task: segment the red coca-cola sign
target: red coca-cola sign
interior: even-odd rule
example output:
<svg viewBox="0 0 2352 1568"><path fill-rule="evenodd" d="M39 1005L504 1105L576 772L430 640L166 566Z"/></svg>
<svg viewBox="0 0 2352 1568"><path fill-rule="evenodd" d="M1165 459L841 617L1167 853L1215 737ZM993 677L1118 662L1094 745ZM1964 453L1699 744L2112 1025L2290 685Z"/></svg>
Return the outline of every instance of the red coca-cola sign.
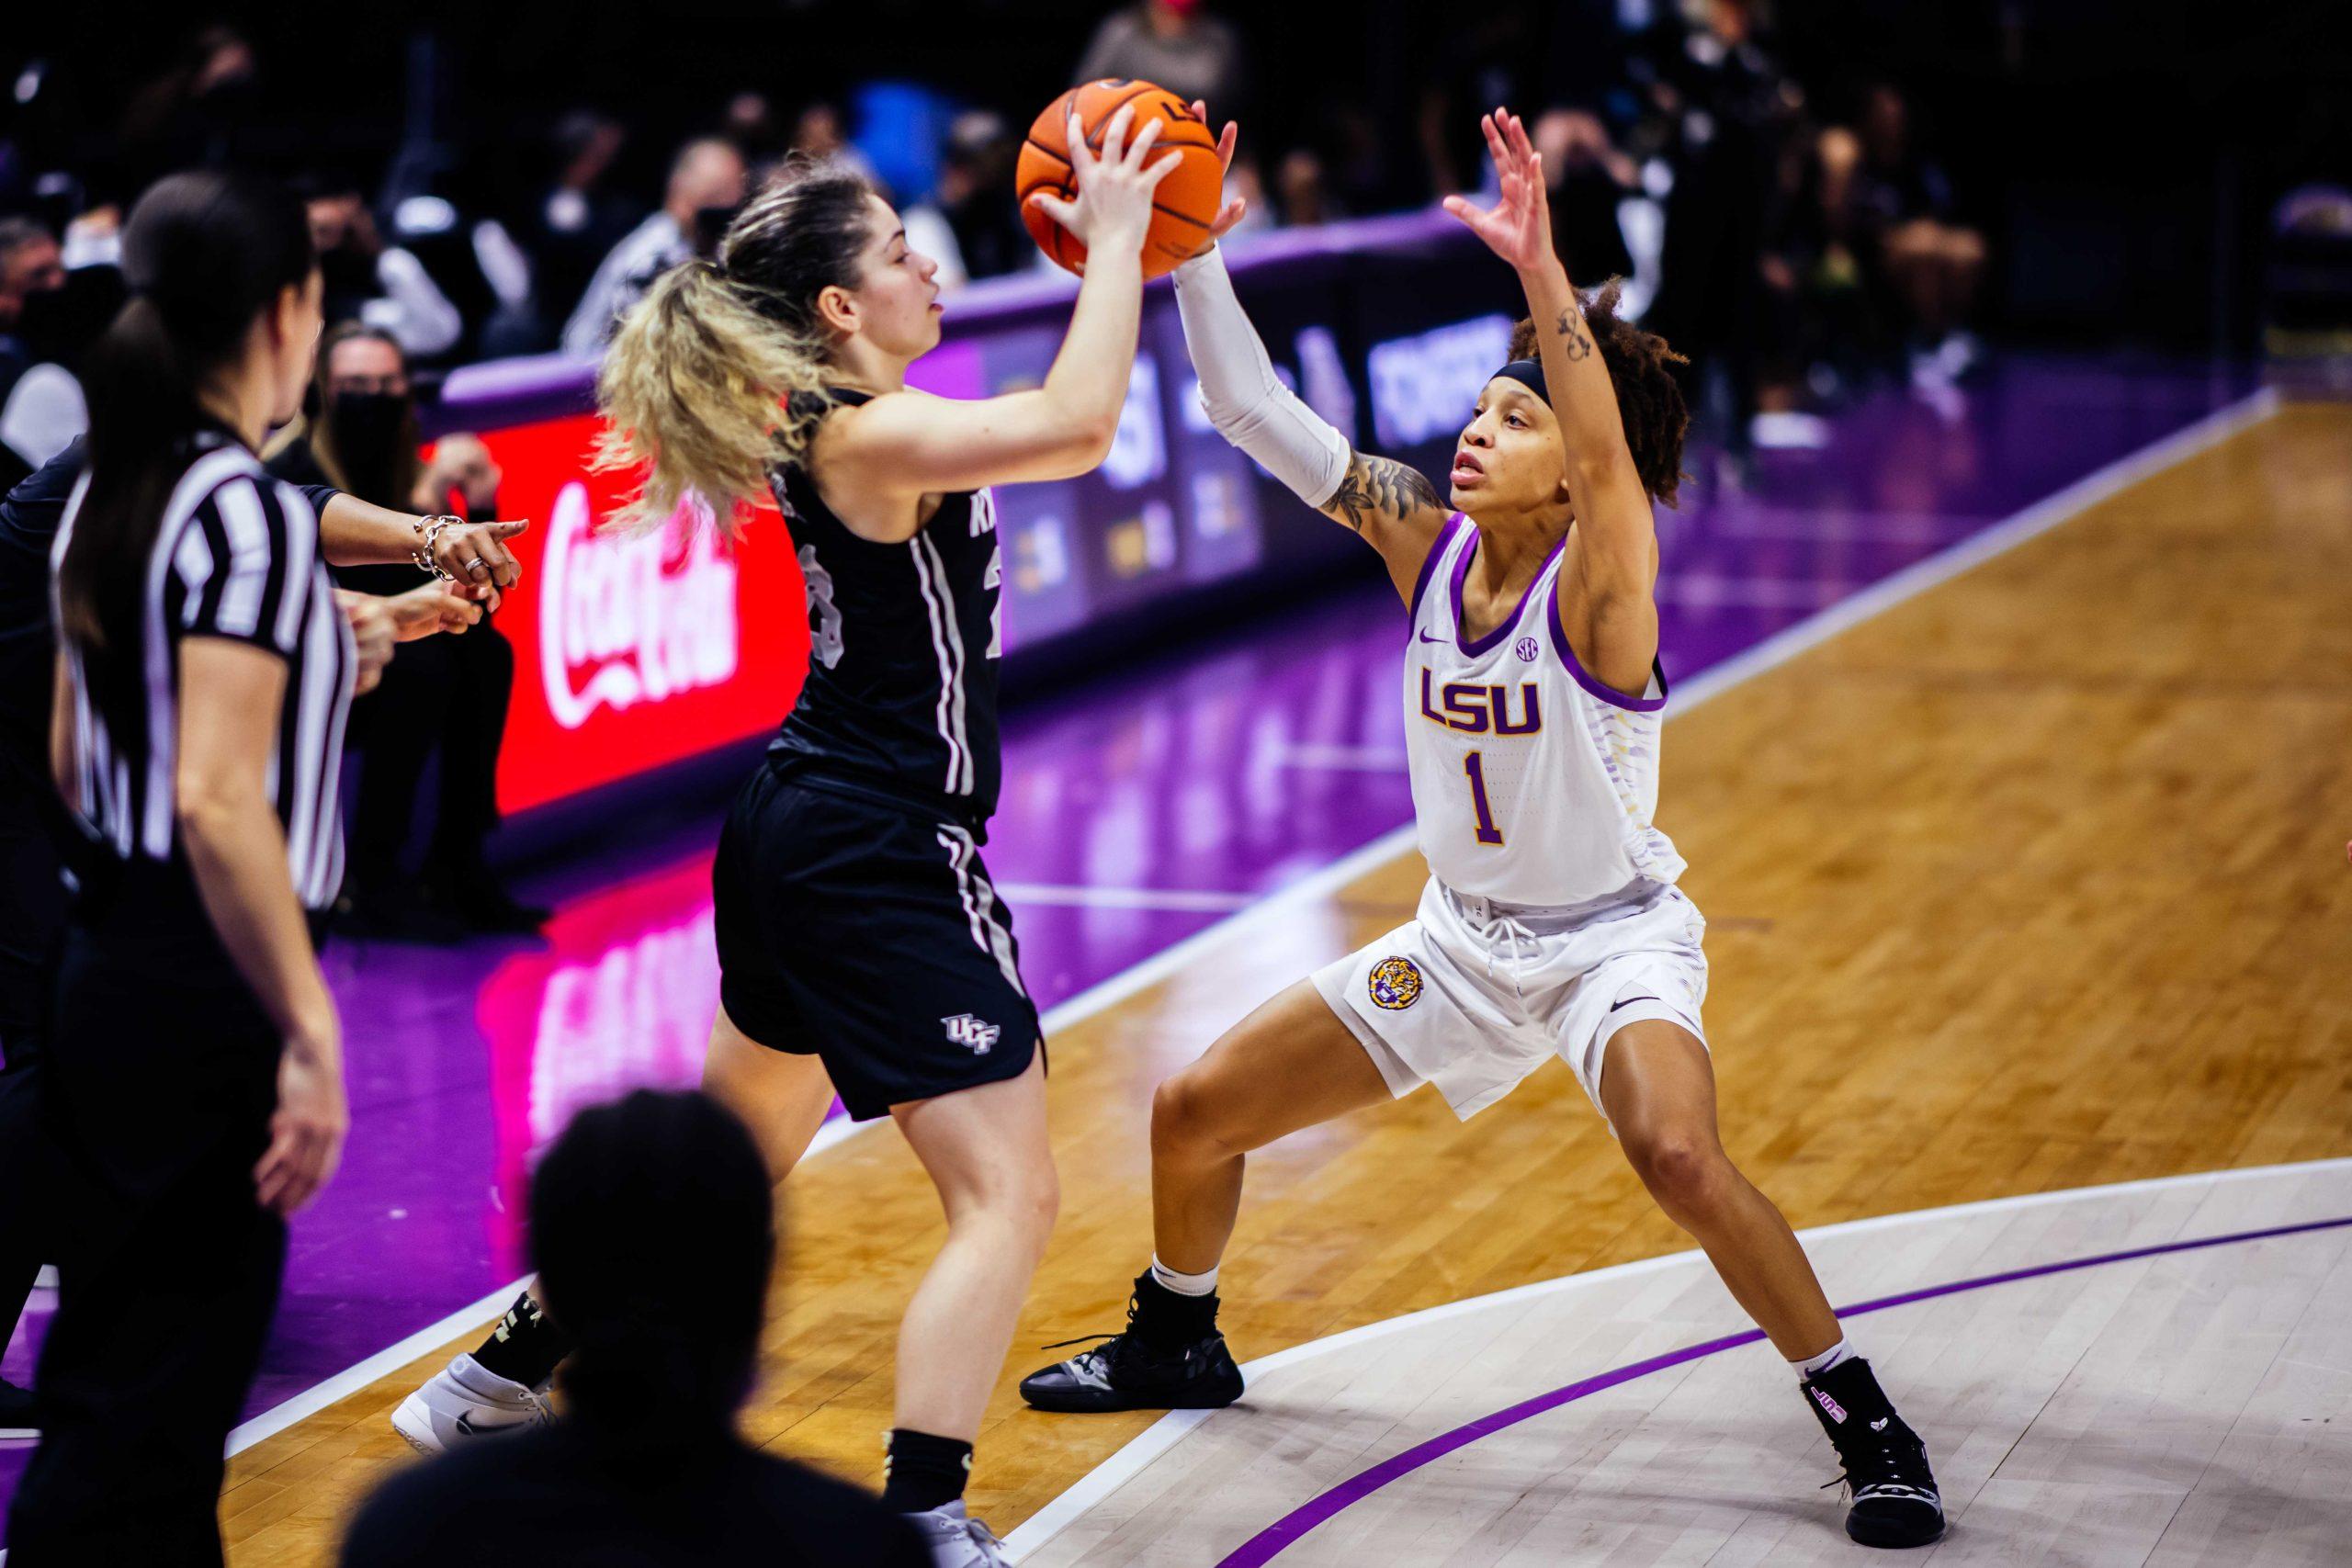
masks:
<svg viewBox="0 0 2352 1568"><path fill-rule="evenodd" d="M739 540L726 544L684 507L667 529L640 536L616 534L601 527L628 492L625 477L588 471L599 420L583 414L486 432L482 436L503 470L500 514L531 519L533 526L513 543L525 575L500 612L499 624L514 647L516 669L512 708L496 781L502 810L526 808L770 729L786 714L805 675L809 637L802 580L781 520L767 510L754 516Z"/></svg>

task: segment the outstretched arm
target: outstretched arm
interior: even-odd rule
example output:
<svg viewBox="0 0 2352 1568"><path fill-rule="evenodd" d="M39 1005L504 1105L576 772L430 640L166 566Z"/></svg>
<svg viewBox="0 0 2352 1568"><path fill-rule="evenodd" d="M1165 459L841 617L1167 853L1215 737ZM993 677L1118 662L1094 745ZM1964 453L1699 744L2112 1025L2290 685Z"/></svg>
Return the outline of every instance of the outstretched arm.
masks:
<svg viewBox="0 0 2352 1568"><path fill-rule="evenodd" d="M1448 513L1443 499L1425 477L1403 463L1354 451L1348 437L1318 415L1278 379L1266 350L1240 305L1214 240L1242 215L1238 200L1222 212L1209 248L1176 270L1174 276L1182 323L1200 380L1204 408L1215 427L1311 506L1356 531L1380 552L1402 597L1408 598ZM1236 131L1228 123L1218 148L1229 164Z"/></svg>
<svg viewBox="0 0 2352 1568"><path fill-rule="evenodd" d="M1613 385L1561 262L1554 251L1542 163L1517 117L1498 110L1482 120L1502 193L1496 208L1482 210L1462 197L1448 197L1444 206L1518 271L1536 328L1544 380L1562 440L1577 541L1557 587L1562 623L1581 662L1605 683L1634 696L1646 690L1659 636L1654 595L1657 554L1652 507L1628 448Z"/></svg>
<svg viewBox="0 0 2352 1568"><path fill-rule="evenodd" d="M1122 145L1134 110L1122 106L1107 126L1101 153L1090 152L1074 115L1067 130L1078 199L1069 204L1041 193L1030 199L1087 243L1089 263L1064 344L1041 387L981 400L945 400L910 390L880 397L836 421L822 455L829 481L850 490L910 495L977 489L991 483L1065 479L1091 470L1108 454L1129 382L1139 330L1142 244L1150 221L1152 192L1178 158L1146 161L1160 127L1156 120ZM916 525L910 510L900 538L910 536Z"/></svg>

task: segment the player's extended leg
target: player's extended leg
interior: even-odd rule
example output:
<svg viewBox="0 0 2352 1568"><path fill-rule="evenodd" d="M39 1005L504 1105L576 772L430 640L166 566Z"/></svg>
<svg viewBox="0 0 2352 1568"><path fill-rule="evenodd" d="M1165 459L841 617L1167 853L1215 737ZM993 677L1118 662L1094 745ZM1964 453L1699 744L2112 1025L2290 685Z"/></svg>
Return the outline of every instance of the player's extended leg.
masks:
<svg viewBox="0 0 2352 1568"><path fill-rule="evenodd" d="M1169 1270L1191 1274L1215 1272L1238 1216L1246 1154L1290 1134L1392 1098L1368 1054L1310 982L1300 981L1284 989L1220 1037L1204 1055L1164 1081L1154 1093L1151 1129L1155 1254Z"/></svg>
<svg viewBox="0 0 2352 1568"><path fill-rule="evenodd" d="M1927 1544L1942 1533L1942 1510L1923 1443L1894 1411L1866 1360L1851 1352L1803 1247L1776 1207L1734 1166L1719 1142L1712 1062L1703 1045L1685 1029L1665 1020L1645 1019L1626 1025L1609 1042L1600 1089L1601 1102L1635 1171L1666 1214L1698 1241L1733 1294L1797 1371L1808 1402L1839 1456L1855 1498L1846 1524L1850 1537L1865 1544L1894 1547Z"/></svg>
<svg viewBox="0 0 2352 1568"><path fill-rule="evenodd" d="M892 1114L935 1184L945 1211L949 1235L909 1303L899 1335L896 1405L899 1427L971 1440L1007 1350L1032 1276L1049 1238L1058 1205L1058 1187L1047 1138L1044 1064L1041 1056L1021 1077L892 1108Z"/></svg>
<svg viewBox="0 0 2352 1568"><path fill-rule="evenodd" d="M1004 1562L994 1537L966 1516L963 1495L980 1418L1009 1348L1014 1325L1054 1225L1060 1195L1048 1140L1044 1057L1039 1052L1020 1077L893 1106L890 1112L933 1181L945 1212L948 1236L908 1303L898 1337L895 1401L883 1502L912 1518L940 1563L994 1568Z"/></svg>
<svg viewBox="0 0 2352 1568"><path fill-rule="evenodd" d="M460 1355L397 1406L391 1421L401 1436L421 1451L435 1452L469 1438L546 1420L551 1413L541 1390L571 1348L570 1339L546 1314L527 1288L473 1353ZM769 1049L742 1032L721 1007L713 1024L701 1086L742 1119L760 1147L774 1179L782 1181L806 1150L833 1101L834 1089L819 1057Z"/></svg>
<svg viewBox="0 0 2352 1568"><path fill-rule="evenodd" d="M1155 1241L1153 1264L1136 1281L1127 1330L1092 1349L1033 1374L1020 1385L1024 1401L1040 1409L1091 1413L1139 1408L1212 1408L1230 1404L1242 1391L1242 1379L1216 1325L1217 1269L1238 1213L1247 1153L1292 1133L1391 1098L1388 1087L1365 1050L1309 981L1284 989L1222 1036L1202 1057L1164 1082L1155 1093L1151 1125Z"/></svg>

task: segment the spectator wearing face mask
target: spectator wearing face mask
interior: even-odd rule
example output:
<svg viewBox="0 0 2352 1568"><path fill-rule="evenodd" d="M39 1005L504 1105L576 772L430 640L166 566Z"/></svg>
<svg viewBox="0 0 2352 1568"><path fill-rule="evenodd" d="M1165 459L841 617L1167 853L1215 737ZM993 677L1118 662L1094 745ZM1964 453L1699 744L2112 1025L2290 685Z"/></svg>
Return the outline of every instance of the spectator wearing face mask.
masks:
<svg viewBox="0 0 2352 1568"><path fill-rule="evenodd" d="M356 320L387 334L410 358L428 358L447 353L457 345L465 329L461 315L413 253L385 243L356 183L334 178L311 181L306 205L324 288L323 310L329 321Z"/></svg>
<svg viewBox="0 0 2352 1568"><path fill-rule="evenodd" d="M563 331L562 352L576 357L593 357L601 352L619 317L640 299L659 275L699 254L705 230L714 242L725 222L710 223L705 216L737 208L747 195L747 171L743 156L732 142L712 137L689 141L679 152L670 173L663 206L613 248L598 268Z"/></svg>
<svg viewBox="0 0 2352 1568"><path fill-rule="evenodd" d="M28 219L0 219L0 397L5 397L33 361L19 335L19 324L28 296L62 287L66 277L61 250L55 236L40 224Z"/></svg>
<svg viewBox="0 0 2352 1568"><path fill-rule="evenodd" d="M403 650L402 667L354 708L361 761L350 840L346 885L353 933L393 940L451 942L471 932L529 932L544 924L548 911L517 903L484 862L485 840L497 821L494 778L514 675L513 647L487 618L468 637L432 639ZM441 437L429 462L423 459L406 359L390 333L360 323L345 321L322 339L310 414L301 431L268 458L270 471L297 484L329 484L378 504L428 515L459 511L476 521L495 518L500 471L481 440L459 433ZM441 761L433 829L422 860L413 873L405 863L426 762L437 750ZM416 568L395 565L338 570L341 585L370 593L398 593L428 580Z"/></svg>

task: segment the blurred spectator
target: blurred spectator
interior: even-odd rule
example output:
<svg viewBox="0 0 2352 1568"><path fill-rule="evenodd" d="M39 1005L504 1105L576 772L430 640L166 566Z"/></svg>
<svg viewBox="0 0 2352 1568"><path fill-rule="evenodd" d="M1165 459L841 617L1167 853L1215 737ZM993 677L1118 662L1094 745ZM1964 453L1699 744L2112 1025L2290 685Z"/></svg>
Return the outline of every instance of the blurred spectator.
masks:
<svg viewBox="0 0 2352 1568"><path fill-rule="evenodd" d="M18 332L28 296L62 288L66 275L58 241L50 231L29 219L0 219L0 398L4 398L17 378L34 363Z"/></svg>
<svg viewBox="0 0 2352 1568"><path fill-rule="evenodd" d="M12 334L28 366L0 397L0 479L11 483L49 460L87 430L87 410L79 381L82 355L104 332L124 301L125 290L119 268L100 265L63 271L59 287L36 289L24 295Z"/></svg>
<svg viewBox="0 0 2352 1568"><path fill-rule="evenodd" d="M619 317L636 303L662 273L713 245L727 219L747 196L747 171L741 152L729 141L704 137L685 143L673 162L662 207L616 245L598 268L562 333L561 349L575 357L592 357L601 352Z"/></svg>
<svg viewBox="0 0 2352 1568"><path fill-rule="evenodd" d="M846 135L840 107L829 100L820 99L806 105L797 118L787 152L813 159L841 161L881 189L883 185L871 164Z"/></svg>
<svg viewBox="0 0 2352 1568"><path fill-rule="evenodd" d="M470 931L526 932L544 925L548 911L517 904L485 863L485 840L497 821L494 779L513 683L514 650L489 616L464 637L434 637L405 645L376 690L356 702L353 717L361 761L349 840L350 925L356 934L393 940L455 941ZM345 321L321 341L311 411L301 428L268 457L269 471L298 485L327 484L379 505L424 514L447 513L454 495L469 520L495 519L500 470L477 437L453 433L436 442L430 463L421 460L415 407L406 361L395 338L379 329ZM367 592L395 595L431 580L411 565L334 569L340 585ZM437 751L441 762L433 832L415 873L404 864L427 761Z"/></svg>
<svg viewBox="0 0 2352 1568"><path fill-rule="evenodd" d="M119 142L125 194L134 194L165 174L194 167L221 168L257 161L261 103L259 65L251 44L233 28L209 24L197 32L172 65L132 95L120 125Z"/></svg>
<svg viewBox="0 0 2352 1568"><path fill-rule="evenodd" d="M632 229L642 211L605 187L605 180L628 137L623 125L609 117L585 109L565 115L555 126L550 143L554 169L552 180L516 226L516 238L531 260L533 303L544 326L544 344L553 345L559 326L571 315L603 259Z"/></svg>
<svg viewBox="0 0 2352 1568"><path fill-rule="evenodd" d="M357 320L390 334L410 357L434 357L456 348L465 328L460 313L412 252L385 243L356 181L325 175L310 181L306 192L309 219L324 287L323 308L326 321Z"/></svg>
<svg viewBox="0 0 2352 1568"><path fill-rule="evenodd" d="M1331 201L1323 162L1313 150L1300 146L1286 152L1277 169L1276 183L1282 221L1284 226L1303 227L1321 225L1340 216Z"/></svg>
<svg viewBox="0 0 2352 1568"><path fill-rule="evenodd" d="M1638 172L1632 159L1616 149L1600 118L1586 111L1562 108L1550 111L1537 118L1532 138L1542 156L1549 187L1555 244L1571 276L1581 286L1595 286L1611 276L1629 275L1634 266L1618 219L1617 204L1638 186Z"/></svg>
<svg viewBox="0 0 2352 1568"><path fill-rule="evenodd" d="M98 265L119 267L122 209L111 203L103 203L75 216L67 223L62 247L63 263L70 271Z"/></svg>
<svg viewBox="0 0 2352 1568"><path fill-rule="evenodd" d="M1670 127L1674 185L1668 200L1660 292L1645 324L1662 333L1690 359L1696 388L1693 415L1722 435L1734 479L1745 468L1764 355L1766 247L1784 140L1800 94L1755 37L1755 0L1709 0L1704 26L1666 42L1652 63L1651 98Z"/></svg>
<svg viewBox="0 0 2352 1568"><path fill-rule="evenodd" d="M752 169L754 186L788 151L788 140L770 96L758 91L747 90L735 93L729 100L721 120L721 134L740 150Z"/></svg>
<svg viewBox="0 0 2352 1568"><path fill-rule="evenodd" d="M1075 79L1081 83L1106 78L1137 78L1158 85L1185 102L1204 100L1216 119L1246 118L1244 61L1240 39L1229 24L1206 13L1199 0L1139 0L1106 17L1096 29L1079 63Z"/></svg>
<svg viewBox="0 0 2352 1568"><path fill-rule="evenodd" d="M1794 291L1803 340L1802 355L1815 396L1834 399L1869 378L1879 359L1881 344L1874 298L1880 285L1870 271L1875 265L1877 233L1861 201L1860 174L1862 154L1860 139L1849 127L1828 126L1815 136L1799 179L1781 249L1787 276L1770 279L1775 287Z"/></svg>
<svg viewBox="0 0 2352 1568"><path fill-rule="evenodd" d="M1260 165L1253 152L1238 147L1224 179L1227 198L1239 198L1246 204L1243 217L1227 233L1227 239L1239 239L1275 229L1280 220L1269 197Z"/></svg>
<svg viewBox="0 0 2352 1568"><path fill-rule="evenodd" d="M1519 106L1530 100L1531 73L1537 57L1528 6L1481 6L1437 12L1423 23L1429 34L1419 41L1422 83L1414 126L1429 179L1424 198L1476 190L1490 174L1479 117L1499 106Z"/></svg>
<svg viewBox="0 0 2352 1568"><path fill-rule="evenodd" d="M1915 378L1945 383L1966 372L1977 357L1977 345L1962 326L1984 267L1986 248L1979 231L1956 222L1952 186L1941 168L1919 152L1913 139L1910 107L1900 88L1882 82L1867 92L1859 130L1863 152L1859 196L1879 230L1879 253L1890 290L1906 315Z"/></svg>
<svg viewBox="0 0 2352 1568"><path fill-rule="evenodd" d="M1037 254L1019 217L1014 178L1019 144L1006 122L992 111L968 110L950 125L934 200L908 207L902 213L911 247L939 261L941 288L955 288L968 280L1004 275L1033 265Z"/></svg>
<svg viewBox="0 0 2352 1568"><path fill-rule="evenodd" d="M645 1091L581 1112L541 1160L531 1184L530 1247L546 1308L579 1343L562 1373L569 1412L552 1424L467 1445L392 1478L357 1513L343 1546L342 1568L434 1563L443 1568L504 1568L514 1562L558 1562L587 1568L798 1564L808 1568L933 1568L931 1551L907 1525L865 1492L749 1446L735 1431L734 1413L752 1388L776 1245L768 1170L742 1123L707 1095Z"/></svg>

